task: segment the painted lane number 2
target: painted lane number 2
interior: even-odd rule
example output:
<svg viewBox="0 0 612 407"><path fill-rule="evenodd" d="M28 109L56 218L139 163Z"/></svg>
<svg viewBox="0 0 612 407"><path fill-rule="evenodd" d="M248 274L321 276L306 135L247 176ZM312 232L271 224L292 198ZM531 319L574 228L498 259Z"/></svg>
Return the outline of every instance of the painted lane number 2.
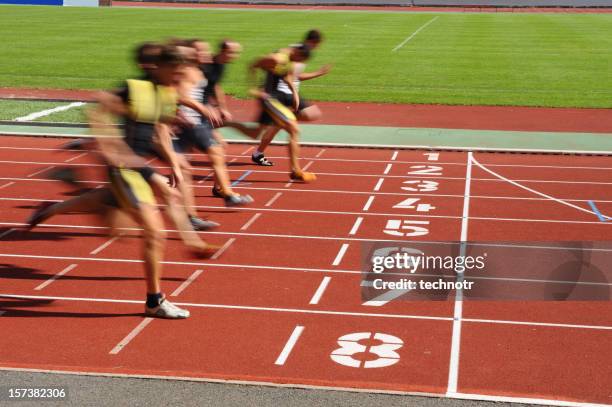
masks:
<svg viewBox="0 0 612 407"><path fill-rule="evenodd" d="M396 351L403 346L403 341L399 338L392 335L381 333L359 332L344 335L338 338L337 342L340 347L333 351L330 355L331 359L335 362L345 366L357 368L378 368L390 366L395 364L400 361L400 356ZM360 341L369 340L373 340L381 343L374 345L367 345L360 343ZM364 358L365 360L361 360L355 357L358 354L371 354Z"/></svg>

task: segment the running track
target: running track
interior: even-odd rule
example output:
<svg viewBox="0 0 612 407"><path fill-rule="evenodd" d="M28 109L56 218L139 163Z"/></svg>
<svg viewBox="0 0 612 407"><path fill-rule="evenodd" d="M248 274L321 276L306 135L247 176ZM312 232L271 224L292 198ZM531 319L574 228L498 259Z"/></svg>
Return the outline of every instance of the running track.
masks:
<svg viewBox="0 0 612 407"><path fill-rule="evenodd" d="M90 154L58 151L58 139L2 137L0 141L0 265L0 368L104 374L170 377L204 380L223 380L430 394L498 400L607 403L612 402L612 309L609 302L460 302L455 300L431 302L394 301L378 306L363 305L360 294L360 250L363 241L398 239L385 232L389 220L426 222L427 234L405 240L474 241L611 240L612 222L602 222L588 207L591 199L603 214L612 214L612 168L609 157L466 153L325 148L303 148L304 164L320 176L316 184L287 183L285 150L274 146L270 152L279 165L266 170L249 165L249 145L230 145L231 174L240 192L252 194L257 202L251 207L228 211L211 195L205 156L195 155L198 211L222 223L220 230L202 234L209 242L226 245L220 258L204 262L190 258L170 231L163 284L171 299L189 308L193 317L184 321L151 320L141 317L143 284L136 231L126 231L125 239L109 240L94 218L86 215L59 216L29 234L18 229L39 200L66 200L67 188L45 178L46 171L57 165L81 167L90 187L103 185ZM425 214L393 206L411 196L436 207ZM393 343L396 355L379 367L374 348ZM342 352L361 338L362 352ZM424 180L437 187L432 192L417 191ZM522 188L502 179L515 180Z"/></svg>

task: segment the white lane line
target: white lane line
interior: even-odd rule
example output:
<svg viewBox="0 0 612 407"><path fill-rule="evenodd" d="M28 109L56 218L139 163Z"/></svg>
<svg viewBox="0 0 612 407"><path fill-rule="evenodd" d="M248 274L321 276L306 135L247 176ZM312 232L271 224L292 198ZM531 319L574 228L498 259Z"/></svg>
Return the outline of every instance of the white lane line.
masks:
<svg viewBox="0 0 612 407"><path fill-rule="evenodd" d="M242 230L247 230L261 215L261 213L256 213L239 229Z"/></svg>
<svg viewBox="0 0 612 407"><path fill-rule="evenodd" d="M190 277L186 280L170 294L170 296L175 297L179 295L194 281L202 274L204 270L200 269L192 273Z"/></svg>
<svg viewBox="0 0 612 407"><path fill-rule="evenodd" d="M268 207L269 207L283 194L282 192L278 192L263 206Z"/></svg>
<svg viewBox="0 0 612 407"><path fill-rule="evenodd" d="M393 165L394 164L388 163L383 173L385 175L389 174L390 171Z"/></svg>
<svg viewBox="0 0 612 407"><path fill-rule="evenodd" d="M9 182L1 186L0 185L0 189L2 189L10 186L16 184L14 183L16 182L13 181Z"/></svg>
<svg viewBox="0 0 612 407"><path fill-rule="evenodd" d="M384 178L380 178L377 182L373 190L374 191L379 191L384 181Z"/></svg>
<svg viewBox="0 0 612 407"><path fill-rule="evenodd" d="M462 316L463 300L463 288L456 289L454 305L454 311L452 332L450 358L447 390L447 394L453 394L457 393L459 373L459 367L461 343ZM467 164L466 168L464 197L462 217L460 237L461 246L459 255L465 258L468 235L469 213L473 156L472 152L467 153ZM457 273L457 282L463 282L464 278L463 273Z"/></svg>
<svg viewBox="0 0 612 407"><path fill-rule="evenodd" d="M307 171L314 162L315 161L311 161L309 162L305 165L304 166L302 169L302 171Z"/></svg>
<svg viewBox="0 0 612 407"><path fill-rule="evenodd" d="M284 365L286 361L298 340L304 330L304 326L299 326L298 324L295 328L284 347L282 351L275 362L275 365Z"/></svg>
<svg viewBox="0 0 612 407"><path fill-rule="evenodd" d="M341 262L349 246L349 244L348 243L344 243L340 248L332 264L334 266L338 266Z"/></svg>
<svg viewBox="0 0 612 407"><path fill-rule="evenodd" d="M287 188L291 187L292 183L293 185L293 180L291 180L287 182L284 186L284 188Z"/></svg>
<svg viewBox="0 0 612 407"><path fill-rule="evenodd" d="M12 233L16 230L15 228L11 228L5 231L0 234L0 239L1 239L7 236Z"/></svg>
<svg viewBox="0 0 612 407"><path fill-rule="evenodd" d="M197 182L197 184L201 184L208 180L214 175L214 171L212 171L208 174L202 179Z"/></svg>
<svg viewBox="0 0 612 407"><path fill-rule="evenodd" d="M382 294L367 301L362 304L364 306L376 306L380 307L397 298L411 291L410 289L392 289ZM363 287L373 287L373 281L363 280L360 285Z"/></svg>
<svg viewBox="0 0 612 407"><path fill-rule="evenodd" d="M79 107L87 104L83 102L74 102L67 105L59 106L54 108L48 109L41 111L32 113L28 115L21 117L15 118L14 121L21 122L27 122L59 112L64 111L71 109L75 107Z"/></svg>
<svg viewBox="0 0 612 407"><path fill-rule="evenodd" d="M323 149L322 149L316 154L315 158L320 158L321 156L326 150L324 147Z"/></svg>
<svg viewBox="0 0 612 407"><path fill-rule="evenodd" d="M357 218L354 224L349 233L349 235L355 235L357 232L360 226L363 221L363 217L357 217Z"/></svg>
<svg viewBox="0 0 612 407"><path fill-rule="evenodd" d="M102 251L113 243L121 237L123 236L121 233L120 235L113 237L95 249L90 252L91 255L96 255Z"/></svg>
<svg viewBox="0 0 612 407"><path fill-rule="evenodd" d="M25 177L30 178L37 175L49 170L53 169L54 167L55 166L50 166L43 169L36 171L35 172L30 174Z"/></svg>
<svg viewBox="0 0 612 407"><path fill-rule="evenodd" d="M420 27L409 36L403 41L394 48L393 47L392 52L395 52L401 48L413 38L421 31L431 24L439 18L439 16L435 16L435 17L428 21Z"/></svg>
<svg viewBox="0 0 612 407"><path fill-rule="evenodd" d="M397 158L399 152L398 151L394 151L394 152L391 158L391 161L395 161Z"/></svg>
<svg viewBox="0 0 612 407"><path fill-rule="evenodd" d="M147 317L142 321L123 339L108 353L114 355L119 353L126 346L147 326L153 321L153 318Z"/></svg>
<svg viewBox="0 0 612 407"><path fill-rule="evenodd" d="M82 153L66 160L64 162L68 163L78 159L88 154L88 152L83 152L85 153Z"/></svg>
<svg viewBox="0 0 612 407"><path fill-rule="evenodd" d="M235 242L236 238L231 238L210 258L213 260L214 260L218 258Z"/></svg>
<svg viewBox="0 0 612 407"><path fill-rule="evenodd" d="M33 289L38 291L43 289L52 283L60 277L77 267L77 264L71 264L47 280L36 287Z"/></svg>
<svg viewBox="0 0 612 407"><path fill-rule="evenodd" d="M365 211L369 211L370 208L375 198L374 194L373 196L372 194L368 199L362 210L365 212Z"/></svg>
<svg viewBox="0 0 612 407"><path fill-rule="evenodd" d="M314 305L318 304L331 279L332 278L328 276L324 276L319 286L311 299L309 303L310 305Z"/></svg>
<svg viewBox="0 0 612 407"><path fill-rule="evenodd" d="M252 146L250 147L241 153L242 157L243 156L251 152L254 148L254 146Z"/></svg>

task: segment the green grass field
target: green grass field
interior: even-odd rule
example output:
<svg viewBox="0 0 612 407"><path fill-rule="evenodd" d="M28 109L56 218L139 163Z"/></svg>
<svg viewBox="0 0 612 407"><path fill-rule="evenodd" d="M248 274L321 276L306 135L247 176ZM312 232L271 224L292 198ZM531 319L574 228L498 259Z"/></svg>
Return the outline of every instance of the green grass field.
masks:
<svg viewBox="0 0 612 407"><path fill-rule="evenodd" d="M136 72L129 60L132 47L141 41L163 39L171 36L200 37L215 42L224 37L230 37L243 43L245 50L243 57L231 67L225 86L228 92L242 98L246 95L246 64L256 56L299 40L307 28L318 27L326 34L327 40L311 62L310 69L331 61L336 67L329 76L305 84L303 93L310 99L321 100L417 103L596 107L612 107L612 14L408 13L373 12L162 9L83 8L0 6L0 86L81 89L111 88ZM437 19L396 52L391 50L437 14Z"/></svg>

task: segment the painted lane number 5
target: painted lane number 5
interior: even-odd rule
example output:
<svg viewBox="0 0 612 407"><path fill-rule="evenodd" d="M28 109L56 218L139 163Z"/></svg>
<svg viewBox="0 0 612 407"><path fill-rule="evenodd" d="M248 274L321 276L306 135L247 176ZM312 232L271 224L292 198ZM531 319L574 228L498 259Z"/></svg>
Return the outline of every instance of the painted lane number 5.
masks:
<svg viewBox="0 0 612 407"><path fill-rule="evenodd" d="M330 356L333 361L345 366L357 368L378 368L390 366L396 364L400 359L400 355L395 351L403 347L403 342L400 338L387 334L381 333L360 332L343 335L337 341L340 347L333 351ZM372 339L382 343L375 345L364 345L359 341L367 340L371 341ZM372 354L373 356L369 355L362 360L354 357L361 353Z"/></svg>

